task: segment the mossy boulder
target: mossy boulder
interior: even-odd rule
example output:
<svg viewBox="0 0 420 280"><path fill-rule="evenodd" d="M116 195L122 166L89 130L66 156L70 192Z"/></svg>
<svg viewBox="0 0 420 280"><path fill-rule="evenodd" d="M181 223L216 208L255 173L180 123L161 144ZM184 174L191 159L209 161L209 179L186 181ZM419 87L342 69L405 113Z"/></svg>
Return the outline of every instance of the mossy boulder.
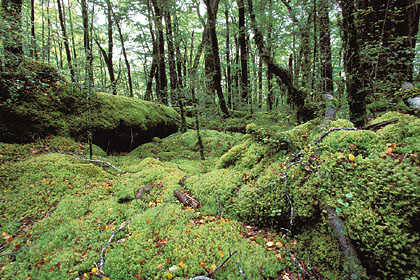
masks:
<svg viewBox="0 0 420 280"><path fill-rule="evenodd" d="M146 142L151 141L153 137L165 137L177 131L177 124L175 120L178 115L172 108L146 101L103 93L91 93L90 109L88 105L86 92L74 86L67 85L54 68L37 62L26 62L14 73L0 73L0 141L10 143L23 143L32 141L37 138L52 135L70 136L78 140L86 140L89 127L93 133L93 142L107 152L118 151L127 152ZM89 109L91 113L91 118L87 117Z"/></svg>
<svg viewBox="0 0 420 280"><path fill-rule="evenodd" d="M233 216L250 223L279 228L290 228L290 218L293 217L293 233L299 234L308 247L323 249L311 251L312 259L323 264L319 271L333 279L342 279L342 259L336 254L332 257L328 251L337 251L337 245L328 229L328 217L325 210L327 206L332 207L344 222L349 234L368 273L382 279L393 279L409 277L420 277L417 269L420 265L419 252L420 233L418 229L420 210L420 202L419 131L420 123L417 117L394 112L390 112L371 122L376 123L388 120L397 119L396 123L388 125L378 131L358 130L353 131L341 130L331 132L317 144L300 150L300 160L292 159L295 163L290 165L291 159L281 154L263 154L263 161L267 163L262 173L252 172L255 179L249 184L243 184L235 191L229 211ZM305 147L319 137L318 128L314 123L307 123L284 133L289 140L288 153L294 152L298 148ZM234 147L219 160L219 167L228 167L233 171L243 171L243 164L256 149L249 143L244 143ZM252 136L252 140L266 147L270 146L276 138L275 134L262 133L262 129L255 125L248 125L248 130ZM330 122L329 128L352 128L353 124L344 120Z"/></svg>

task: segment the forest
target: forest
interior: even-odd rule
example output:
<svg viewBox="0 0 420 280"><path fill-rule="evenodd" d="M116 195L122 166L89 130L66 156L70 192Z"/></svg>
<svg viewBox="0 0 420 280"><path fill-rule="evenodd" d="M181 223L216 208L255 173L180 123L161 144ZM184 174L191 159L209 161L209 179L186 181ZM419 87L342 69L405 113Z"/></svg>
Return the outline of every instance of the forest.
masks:
<svg viewBox="0 0 420 280"><path fill-rule="evenodd" d="M187 279L191 280L242 279L300 280L305 279L420 279L420 0L138 0L0 0L0 279L72 279Z"/></svg>

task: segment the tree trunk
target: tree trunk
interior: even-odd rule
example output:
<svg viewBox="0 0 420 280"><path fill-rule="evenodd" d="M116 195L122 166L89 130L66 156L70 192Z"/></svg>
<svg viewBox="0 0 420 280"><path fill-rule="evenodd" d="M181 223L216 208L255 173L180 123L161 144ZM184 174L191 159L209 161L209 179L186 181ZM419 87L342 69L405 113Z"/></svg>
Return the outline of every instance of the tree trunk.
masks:
<svg viewBox="0 0 420 280"><path fill-rule="evenodd" d="M178 80L176 68L175 57L175 53L173 39L172 25L171 14L171 3L168 2L171 0L164 0L164 6L163 11L166 27L166 34L168 53L169 70L170 76L170 98L172 106L177 106L178 104L177 96L178 86Z"/></svg>
<svg viewBox="0 0 420 280"><path fill-rule="evenodd" d="M159 83L159 88L157 88L157 94L159 101L168 106L167 85L166 68L165 64L164 41L164 37L162 19L162 9L161 5L159 5L157 0L152 0L155 16L153 17L155 22L156 27L158 32L157 45L157 52L156 54L158 58L157 71L157 76L159 80L158 85Z"/></svg>
<svg viewBox="0 0 420 280"><path fill-rule="evenodd" d="M219 0L205 0L208 16L207 21L208 34L212 51L212 55L211 56L212 60L211 67L212 65L211 77L209 77L213 84L217 94L219 101L219 105L224 117L228 117L229 115L222 89L221 82L221 75L220 62L218 42L217 38L216 29L216 17L218 8Z"/></svg>
<svg viewBox="0 0 420 280"><path fill-rule="evenodd" d="M249 84L248 81L248 59L247 46L245 32L245 11L244 4L243 0L237 0L238 9L239 13L238 15L239 41L240 52L241 72L241 83L240 90L241 94L240 95L242 100L247 105L249 100L248 91Z"/></svg>
<svg viewBox="0 0 420 280"><path fill-rule="evenodd" d="M324 94L333 94L333 77L331 59L330 29L329 27L330 23L328 14L329 10L328 0L319 0L319 36L320 48L321 70L321 80L322 90Z"/></svg>
<svg viewBox="0 0 420 280"><path fill-rule="evenodd" d="M31 34L32 38L31 51L31 56L36 59L38 58L37 49L37 45L35 31L35 5L34 0L31 0Z"/></svg>
<svg viewBox="0 0 420 280"><path fill-rule="evenodd" d="M125 46L125 42L119 22L121 20L118 18L116 18L115 13L113 16L116 24L119 35L120 40L123 54L126 67L127 71L128 80L130 95L130 97L134 97L133 91L133 87L131 73L131 69L127 54Z"/></svg>
<svg viewBox="0 0 420 280"><path fill-rule="evenodd" d="M232 80L231 75L230 54L230 43L229 24L228 7L226 6L225 14L226 34L226 53L225 51L226 59L226 77L227 97L227 104L228 108L232 108Z"/></svg>
<svg viewBox="0 0 420 280"><path fill-rule="evenodd" d="M339 4L342 10L343 22L343 42L345 51L344 56L344 67L346 74L346 84L347 96L350 112L350 121L354 123L358 127L363 127L366 122L366 106L365 102L366 96L366 89L363 87L361 74L360 53L355 14L356 8L353 0L340 0Z"/></svg>
<svg viewBox="0 0 420 280"><path fill-rule="evenodd" d="M89 33L89 22L87 5L87 1L85 0L81 0L82 17L83 21L83 26L84 44L84 48L86 56L85 76L85 80L86 86L91 88L94 84L93 71L93 57L91 43Z"/></svg>
<svg viewBox="0 0 420 280"><path fill-rule="evenodd" d="M64 19L63 12L61 5L61 0L57 0L58 10L58 14L61 28L62 32L63 41L67 58L68 65L70 72L72 82L76 82L75 75L72 63L72 59L70 49L69 43L67 35L66 30Z"/></svg>

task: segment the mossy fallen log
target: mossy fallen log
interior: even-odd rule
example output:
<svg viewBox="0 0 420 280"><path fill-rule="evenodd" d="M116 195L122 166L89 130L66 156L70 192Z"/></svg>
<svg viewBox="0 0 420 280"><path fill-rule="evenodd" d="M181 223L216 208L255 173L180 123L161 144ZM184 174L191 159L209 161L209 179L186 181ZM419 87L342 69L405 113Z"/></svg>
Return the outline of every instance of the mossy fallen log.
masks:
<svg viewBox="0 0 420 280"><path fill-rule="evenodd" d="M122 96L115 96L105 93L94 93L91 97L91 120L88 122L88 105L86 92L74 86L68 85L55 69L38 62L27 62L14 73L0 72L0 141L10 143L24 143L51 135L70 136L80 141L84 141L87 137L87 133L89 126L93 133L93 142L108 152L127 152L144 143L151 141L153 137L165 137L177 131L177 124L175 120L179 118L177 113L172 108L146 101Z"/></svg>

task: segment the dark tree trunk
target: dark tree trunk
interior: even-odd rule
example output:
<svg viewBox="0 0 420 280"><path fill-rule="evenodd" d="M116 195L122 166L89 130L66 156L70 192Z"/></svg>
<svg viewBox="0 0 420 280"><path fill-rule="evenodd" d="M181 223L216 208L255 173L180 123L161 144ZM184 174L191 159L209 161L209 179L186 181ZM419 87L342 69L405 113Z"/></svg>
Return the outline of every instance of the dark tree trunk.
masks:
<svg viewBox="0 0 420 280"><path fill-rule="evenodd" d="M248 91L249 84L248 81L248 60L247 45L245 33L245 11L244 4L243 0L237 0L238 9L239 13L238 15L239 41L240 52L241 72L241 83L240 90L241 94L240 94L242 101L247 105L249 100Z"/></svg>
<svg viewBox="0 0 420 280"><path fill-rule="evenodd" d="M67 58L68 66L70 71L71 77L72 82L76 82L75 77L73 66L72 64L72 60L69 43L66 31L64 20L63 11L61 5L61 0L57 0L58 10L59 19L61 28L62 29L63 41Z"/></svg>
<svg viewBox="0 0 420 280"><path fill-rule="evenodd" d="M170 98L172 106L177 106L178 104L177 96L178 86L178 79L177 75L175 57L175 53L173 39L172 25L171 14L171 5L168 0L166 0L164 6L164 13L163 11L166 27L166 36L168 52L169 71L170 77Z"/></svg>
<svg viewBox="0 0 420 280"><path fill-rule="evenodd" d="M319 0L319 36L320 48L321 70L321 84L323 93L332 95L333 91L333 77L331 59L330 31L329 24L330 26L329 15L328 16L329 9L328 0Z"/></svg>
<svg viewBox="0 0 420 280"><path fill-rule="evenodd" d="M157 46L157 55L158 59L157 70L157 76L159 80L159 86L157 94L160 102L168 106L167 85L167 81L165 65L164 41L164 36L162 20L162 8L160 4L157 0L152 0L155 15L154 18L156 27L158 31Z"/></svg>
<svg viewBox="0 0 420 280"><path fill-rule="evenodd" d="M366 122L366 106L365 102L366 96L366 89L363 87L361 74L360 53L355 14L356 8L353 0L340 0L339 3L342 10L343 22L343 42L345 51L344 54L344 67L346 74L346 85L347 95L350 111L350 121L354 123L358 127L363 127Z"/></svg>
<svg viewBox="0 0 420 280"><path fill-rule="evenodd" d="M226 73L227 93L227 104L228 108L232 108L232 80L231 75L230 54L230 43L229 24L228 7L226 6L225 14L226 34Z"/></svg>
<svg viewBox="0 0 420 280"><path fill-rule="evenodd" d="M112 17L114 17L117 28L119 34L122 50L126 67L127 71L128 80L130 95L130 97L134 97L133 91L133 87L131 73L131 69L127 54L125 46L125 42L120 25L119 23L120 19L115 17L115 15Z"/></svg>
<svg viewBox="0 0 420 280"><path fill-rule="evenodd" d="M86 74L85 82L87 87L93 87L94 83L93 72L93 57L90 38L89 33L89 21L88 16L87 1L85 0L81 0L82 15L83 21L84 46L84 48L86 55L86 64L85 68Z"/></svg>
<svg viewBox="0 0 420 280"><path fill-rule="evenodd" d="M36 59L38 58L37 49L36 37L35 32L35 5L34 0L31 0L31 31L32 41L33 39L31 46L31 56Z"/></svg>
<svg viewBox="0 0 420 280"><path fill-rule="evenodd" d="M377 88L370 86L369 91L374 92L388 93L390 97L405 82L411 82L413 77L413 62L415 54L415 47L419 24L420 6L420 2L415 0L357 0L357 7L359 11L360 24L361 50L369 55L361 61L364 71L364 75L373 81Z"/></svg>
<svg viewBox="0 0 420 280"><path fill-rule="evenodd" d="M224 117L228 117L229 115L222 89L221 82L221 73L219 51L218 42L217 38L216 29L216 17L218 8L219 0L204 0L207 7L208 19L207 26L208 30L208 34L212 51L211 59L212 58L211 64L212 66L211 77L209 77L213 84L219 101L219 105Z"/></svg>

